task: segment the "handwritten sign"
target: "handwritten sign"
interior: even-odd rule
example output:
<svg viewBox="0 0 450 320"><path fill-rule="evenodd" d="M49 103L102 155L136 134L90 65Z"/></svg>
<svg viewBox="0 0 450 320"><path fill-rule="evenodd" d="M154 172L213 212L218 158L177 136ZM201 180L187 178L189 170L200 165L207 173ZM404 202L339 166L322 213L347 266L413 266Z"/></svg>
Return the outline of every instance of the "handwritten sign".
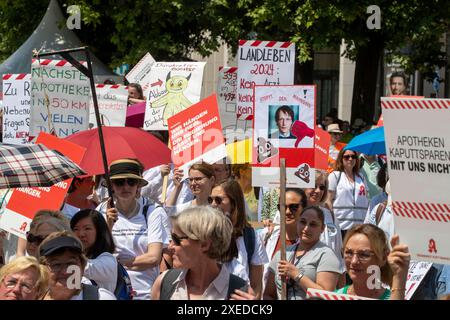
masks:
<svg viewBox="0 0 450 320"><path fill-rule="evenodd" d="M89 119L90 84L88 78L74 67L68 62L63 60L43 60L39 61L34 59L32 63L31 74L31 101L30 136L37 136L41 131L45 132L49 132L54 128L57 136L64 137L80 131L88 129Z"/></svg>
<svg viewBox="0 0 450 320"><path fill-rule="evenodd" d="M30 101L31 93L30 74L5 74L3 77L3 143L16 144L28 144L30 116Z"/></svg>
<svg viewBox="0 0 450 320"><path fill-rule="evenodd" d="M128 91L126 86L122 85L117 85L97 84L96 89L99 111L103 125L108 126L125 126L127 107ZM89 127L93 128L97 127L95 112L92 98L90 104L90 112Z"/></svg>
<svg viewBox="0 0 450 320"><path fill-rule="evenodd" d="M292 85L294 80L295 48L295 44L290 42L262 41L256 40L254 41L240 40L238 51L238 76L236 117L240 120L253 120L253 89L255 85L266 85L270 86L279 85Z"/></svg>
<svg viewBox="0 0 450 320"><path fill-rule="evenodd" d="M220 67L218 75L217 96L220 114L220 116L224 134L225 134L227 130L236 130L239 125L236 120L236 105L237 83L237 67ZM242 126L241 124L242 129L246 129Z"/></svg>
<svg viewBox="0 0 450 320"><path fill-rule="evenodd" d="M410 300L420 284L421 283L432 266L432 263L427 262L423 261L415 261L411 260L409 266L406 286L405 297L406 300Z"/></svg>
<svg viewBox="0 0 450 320"><path fill-rule="evenodd" d="M150 72L152 67L156 62L148 51L144 56L133 68L126 76L127 81L130 83L137 83L141 85L145 96L147 97L150 86Z"/></svg>
<svg viewBox="0 0 450 320"><path fill-rule="evenodd" d="M145 115L144 126L144 130L168 130L168 119L172 116L186 109L193 104L200 101L204 66L207 62L158 62L153 65L150 77L150 89L148 95Z"/></svg>

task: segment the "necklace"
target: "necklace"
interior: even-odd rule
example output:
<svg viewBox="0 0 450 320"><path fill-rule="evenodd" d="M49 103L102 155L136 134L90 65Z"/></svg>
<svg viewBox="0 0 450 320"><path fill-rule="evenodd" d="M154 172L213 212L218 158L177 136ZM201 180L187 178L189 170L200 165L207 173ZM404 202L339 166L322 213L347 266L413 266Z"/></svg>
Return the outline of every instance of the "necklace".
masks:
<svg viewBox="0 0 450 320"><path fill-rule="evenodd" d="M129 218L133 217L136 213L136 209L138 208L138 202L136 201L134 201L134 205L133 209L129 211L123 210L123 209L118 203L117 208L121 213L122 213Z"/></svg>

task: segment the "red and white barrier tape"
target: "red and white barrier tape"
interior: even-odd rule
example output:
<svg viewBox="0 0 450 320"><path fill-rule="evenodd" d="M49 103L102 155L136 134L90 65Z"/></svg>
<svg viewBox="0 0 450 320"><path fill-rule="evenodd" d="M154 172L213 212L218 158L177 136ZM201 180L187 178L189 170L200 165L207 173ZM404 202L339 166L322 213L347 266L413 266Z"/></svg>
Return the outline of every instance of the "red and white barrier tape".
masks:
<svg viewBox="0 0 450 320"><path fill-rule="evenodd" d="M30 80L28 79L24 79L27 78L27 75L30 76L30 74L20 73L22 74L4 74L3 76L3 80Z"/></svg>
<svg viewBox="0 0 450 320"><path fill-rule="evenodd" d="M223 72L225 73L236 73L237 71L237 67L225 67L221 66L220 68L219 66L219 71L220 71L225 68L230 68L227 70Z"/></svg>
<svg viewBox="0 0 450 320"><path fill-rule="evenodd" d="M270 41L250 40L239 40L239 46L243 46L245 45L255 47L265 47L274 48L272 47L281 48L288 48L295 44L292 42L286 42Z"/></svg>
<svg viewBox="0 0 450 320"><path fill-rule="evenodd" d="M315 297L320 298L326 300L375 300L373 299L357 296L337 293L323 290L314 289L308 288L307 293L308 298L313 298Z"/></svg>
<svg viewBox="0 0 450 320"><path fill-rule="evenodd" d="M406 218L410 218L430 221L439 222L446 222L444 223L450 222L450 213L444 212L439 212L427 210L419 209L410 204L408 206L404 203L400 205L393 204L393 211L396 216L400 216Z"/></svg>
<svg viewBox="0 0 450 320"><path fill-rule="evenodd" d="M129 87L125 86L116 84L115 85L107 84L96 84L96 88L106 88L104 87L111 89L118 89L122 87L122 88L126 89Z"/></svg>
<svg viewBox="0 0 450 320"><path fill-rule="evenodd" d="M242 120L244 120L248 121L253 120L254 115L253 117L253 115L243 114L237 114L237 119Z"/></svg>
<svg viewBox="0 0 450 320"><path fill-rule="evenodd" d="M419 100L415 99L404 99L406 100L398 99L390 99L388 100L382 100L381 103L382 108L387 109L410 109L408 110L415 109L450 109L450 99L423 99Z"/></svg>
<svg viewBox="0 0 450 320"><path fill-rule="evenodd" d="M55 66L59 67L68 66L72 66L72 65L69 61L65 60L59 60L43 59L45 60L40 60L40 65L43 66ZM32 65L39 65L39 60L37 59L32 59ZM87 65L86 61L79 61L82 65L87 66Z"/></svg>

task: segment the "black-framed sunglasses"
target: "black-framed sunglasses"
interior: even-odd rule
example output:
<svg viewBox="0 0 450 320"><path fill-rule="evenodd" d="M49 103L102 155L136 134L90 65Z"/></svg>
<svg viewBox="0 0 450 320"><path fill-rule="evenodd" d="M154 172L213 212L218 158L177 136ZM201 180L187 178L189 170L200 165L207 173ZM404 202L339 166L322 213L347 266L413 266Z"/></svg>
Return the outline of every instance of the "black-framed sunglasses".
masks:
<svg viewBox="0 0 450 320"><path fill-rule="evenodd" d="M26 239L28 243L36 243L37 246L41 244L45 238L45 237L40 236L36 236L29 232L27 232L26 235Z"/></svg>
<svg viewBox="0 0 450 320"><path fill-rule="evenodd" d="M189 237L187 236L179 236L174 233L171 233L172 242L176 245L179 246L181 245L181 240L185 239L189 239Z"/></svg>
<svg viewBox="0 0 450 320"><path fill-rule="evenodd" d="M138 185L139 181L138 179L130 178L121 178L119 179L111 179L112 183L120 187L125 185L125 183L132 187Z"/></svg>
<svg viewBox="0 0 450 320"><path fill-rule="evenodd" d="M288 209L289 207L290 212L293 213L297 212L299 210L300 206L300 204L291 204L286 206ZM277 204L277 209L280 210L280 204Z"/></svg>
<svg viewBox="0 0 450 320"><path fill-rule="evenodd" d="M212 204L214 201L217 205L221 205L224 199L224 198L218 196L214 196L216 197L209 196L207 200L209 204Z"/></svg>
<svg viewBox="0 0 450 320"><path fill-rule="evenodd" d="M344 159L348 160L351 159L357 159L357 156L355 155L344 155L343 158Z"/></svg>

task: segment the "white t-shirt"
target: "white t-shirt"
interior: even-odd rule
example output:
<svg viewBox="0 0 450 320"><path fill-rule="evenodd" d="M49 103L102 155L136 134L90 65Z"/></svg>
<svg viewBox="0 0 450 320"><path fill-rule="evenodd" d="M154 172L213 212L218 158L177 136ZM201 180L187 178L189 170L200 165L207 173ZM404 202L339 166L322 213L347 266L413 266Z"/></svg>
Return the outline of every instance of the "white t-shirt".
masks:
<svg viewBox="0 0 450 320"><path fill-rule="evenodd" d="M249 282L249 274L248 257L243 236L236 239L238 251L238 257L229 262L223 264L228 268L229 272ZM255 248L251 260L251 265L263 265L269 262L266 251L260 238L255 231Z"/></svg>
<svg viewBox="0 0 450 320"><path fill-rule="evenodd" d="M97 300L117 300L113 293L103 288L99 288L99 299ZM77 295L73 296L70 300L83 300L83 291L82 291Z"/></svg>
<svg viewBox="0 0 450 320"><path fill-rule="evenodd" d="M395 233L394 215L393 215L391 206L387 205L382 213L381 219L380 220L378 224L379 229L380 228L384 231L389 244L392 237ZM378 209L381 205L385 205L382 203L378 203L366 217L364 223L368 223L370 224L377 225L376 222L376 213Z"/></svg>
<svg viewBox="0 0 450 320"><path fill-rule="evenodd" d="M166 206L165 208L168 216L176 216L181 212L186 209L191 207L194 206L192 202L193 201L189 201L184 203L178 204L175 206Z"/></svg>
<svg viewBox="0 0 450 320"><path fill-rule="evenodd" d="M84 273L84 277L95 281L98 287L103 288L111 292L115 292L117 281L117 260L111 253L107 252L102 252L97 258L93 259L89 259L85 268Z"/></svg>
<svg viewBox="0 0 450 320"><path fill-rule="evenodd" d="M143 211L143 207L139 200L139 212L129 219L119 211L119 217L113 226L112 233L116 247L117 257L124 260L131 259L144 254L148 252L148 245L154 243L168 244L167 234L164 227L163 220L166 213L162 207L153 208L153 206L149 208L146 223ZM133 299L140 300L149 300L153 283L159 274L159 265L143 271L127 270L131 280L133 288L136 293ZM97 207L97 210L103 214L106 220L106 201Z"/></svg>
<svg viewBox="0 0 450 320"><path fill-rule="evenodd" d="M64 205L61 211L69 220L70 221L74 215L80 211L80 209L67 203L64 203Z"/></svg>
<svg viewBox="0 0 450 320"><path fill-rule="evenodd" d="M334 171L328 176L329 186L329 190L335 192L335 198L333 204L333 211L340 228L343 230L347 230L356 224L362 224L364 220L368 207L367 188L363 179L356 174L354 178L354 183L350 182L347 176L344 172Z"/></svg>

